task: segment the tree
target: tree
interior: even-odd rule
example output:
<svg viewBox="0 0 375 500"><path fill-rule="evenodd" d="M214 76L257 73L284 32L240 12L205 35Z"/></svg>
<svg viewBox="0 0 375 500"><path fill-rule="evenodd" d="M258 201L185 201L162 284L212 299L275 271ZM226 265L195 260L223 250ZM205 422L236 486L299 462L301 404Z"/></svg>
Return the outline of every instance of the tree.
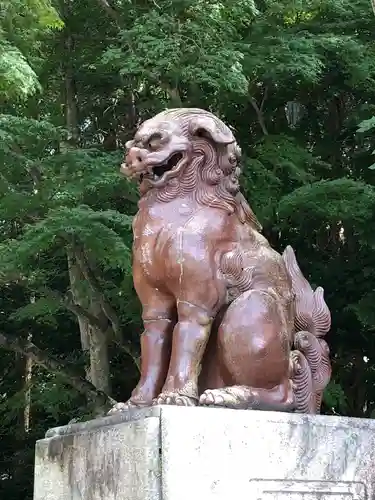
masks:
<svg viewBox="0 0 375 500"><path fill-rule="evenodd" d="M41 38L46 31L53 29L58 29L62 27L62 23L55 9L49 0L3 0L0 7L0 101L12 98L23 99L36 92L40 89L40 83L34 66L38 66L38 60L42 54Z"/></svg>

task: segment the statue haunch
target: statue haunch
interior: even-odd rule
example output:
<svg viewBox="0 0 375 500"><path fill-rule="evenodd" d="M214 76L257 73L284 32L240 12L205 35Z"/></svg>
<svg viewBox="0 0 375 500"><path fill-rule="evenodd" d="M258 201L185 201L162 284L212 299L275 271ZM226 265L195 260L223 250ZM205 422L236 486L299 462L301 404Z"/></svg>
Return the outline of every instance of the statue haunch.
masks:
<svg viewBox="0 0 375 500"><path fill-rule="evenodd" d="M120 168L124 175L139 182L140 192L139 210L134 220L133 271L135 288L143 307L144 331L141 338L141 377L128 402L116 404L112 411L158 404L223 406L233 408L253 408L316 413L320 411L322 394L331 376L329 349L323 338L330 328L331 318L320 287L314 291L301 273L292 248L288 246L282 255L278 254L260 233L260 224L240 191L239 181L241 152L230 129L211 113L198 109L181 108L166 110L141 125L133 140L128 142L125 162Z"/></svg>

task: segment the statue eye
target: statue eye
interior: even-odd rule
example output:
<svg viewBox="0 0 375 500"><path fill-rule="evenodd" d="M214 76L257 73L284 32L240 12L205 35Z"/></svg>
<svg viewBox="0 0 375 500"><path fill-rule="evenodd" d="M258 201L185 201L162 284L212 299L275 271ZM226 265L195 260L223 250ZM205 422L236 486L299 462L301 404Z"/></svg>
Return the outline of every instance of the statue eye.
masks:
<svg viewBox="0 0 375 500"><path fill-rule="evenodd" d="M162 138L161 134L155 133L150 136L147 142L148 147L152 150L159 148L161 144Z"/></svg>
<svg viewBox="0 0 375 500"><path fill-rule="evenodd" d="M228 160L229 158L229 163L232 165L236 165L237 163L237 159L235 155L234 154L230 154Z"/></svg>

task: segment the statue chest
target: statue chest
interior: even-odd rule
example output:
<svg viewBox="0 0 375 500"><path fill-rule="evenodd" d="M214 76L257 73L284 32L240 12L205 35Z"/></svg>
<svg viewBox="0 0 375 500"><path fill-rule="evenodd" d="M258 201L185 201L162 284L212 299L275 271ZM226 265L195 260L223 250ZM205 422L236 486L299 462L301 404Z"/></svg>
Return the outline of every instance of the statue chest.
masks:
<svg viewBox="0 0 375 500"><path fill-rule="evenodd" d="M202 265L206 267L213 257L211 253L216 251L221 247L226 248L232 236L232 231L226 227L228 216L224 211L205 207L194 207L183 199L177 203L140 209L134 220L133 227L133 265L142 270L142 274L149 277L155 283L159 283L167 279L171 283L180 278L182 264L188 270L191 266Z"/></svg>
<svg viewBox="0 0 375 500"><path fill-rule="evenodd" d="M133 224L133 265L142 269L142 273L150 278L154 281L159 281L165 279L166 270L171 264L169 260L170 251L176 232L175 224L164 217L153 217L146 213L139 212L135 218Z"/></svg>

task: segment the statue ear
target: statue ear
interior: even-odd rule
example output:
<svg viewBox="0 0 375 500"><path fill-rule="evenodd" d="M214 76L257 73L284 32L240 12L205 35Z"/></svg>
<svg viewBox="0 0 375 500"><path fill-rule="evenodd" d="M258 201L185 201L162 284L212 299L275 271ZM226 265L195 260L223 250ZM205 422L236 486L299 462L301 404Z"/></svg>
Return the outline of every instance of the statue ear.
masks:
<svg viewBox="0 0 375 500"><path fill-rule="evenodd" d="M227 145L235 142L235 138L230 130L227 126L223 124L219 127L215 120L209 116L202 115L202 116L194 118L191 122L189 128L189 132L194 136L202 137L206 138L211 139L214 143L222 145Z"/></svg>

